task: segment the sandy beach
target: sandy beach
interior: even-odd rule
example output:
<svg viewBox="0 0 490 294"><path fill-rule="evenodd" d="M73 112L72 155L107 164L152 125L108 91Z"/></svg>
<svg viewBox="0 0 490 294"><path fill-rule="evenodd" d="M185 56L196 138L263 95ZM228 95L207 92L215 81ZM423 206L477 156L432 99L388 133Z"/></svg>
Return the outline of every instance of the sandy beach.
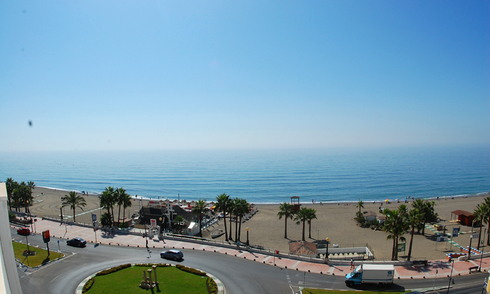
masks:
<svg viewBox="0 0 490 294"><path fill-rule="evenodd" d="M337 243L341 247L363 246L367 244L373 250L376 260L389 260L391 256L392 240L386 240L387 234L381 231L375 231L368 228L362 228L356 225L354 218L357 210L356 204L334 203L322 204L317 203L313 204L303 204L304 207L315 208L317 219L312 221L311 238L308 238L308 225L306 225L305 232L306 241L325 240L328 236L331 246ZM278 219L279 204L259 204L254 206L259 210L251 219L242 224L241 235L241 241L246 242L246 228L249 227L249 239L251 244L263 246L265 248L287 252L289 248L289 242L301 240L302 232L302 224L298 225L292 220L288 220L288 239L284 239L284 219ZM441 219L441 223L446 225L448 232L452 232L452 227L461 227L462 234L454 238L455 242L463 246L469 246L471 228L451 221L451 211L462 210L473 212L478 204L482 203L487 195L464 197L434 199L436 204L435 209ZM67 191L37 187L33 190L34 202L30 212L38 217L49 217L60 218L61 197L69 193ZM431 260L444 259L447 252L454 252L456 248L445 242L434 242L435 233L427 228L424 236L415 234L414 241L412 259L427 259ZM90 224L92 212L100 218L99 198L94 195L82 195L86 198L87 205L83 211L77 209L76 222ZM127 217L139 210L140 206L146 204L148 200L133 200L132 207L125 212ZM379 215L380 202L364 203L364 211L373 211ZM204 237L209 237L212 230L217 228L224 229L223 220L204 232ZM389 203L383 202L382 208L394 209L403 203ZM66 206L63 210L64 219L72 220L72 212ZM407 240L407 255L410 234L403 235ZM476 247L476 240L473 240L472 247ZM478 232L479 228L474 227L474 231ZM401 251L400 257L406 255ZM406 205L411 208L411 202ZM224 239L224 235L217 239Z"/></svg>

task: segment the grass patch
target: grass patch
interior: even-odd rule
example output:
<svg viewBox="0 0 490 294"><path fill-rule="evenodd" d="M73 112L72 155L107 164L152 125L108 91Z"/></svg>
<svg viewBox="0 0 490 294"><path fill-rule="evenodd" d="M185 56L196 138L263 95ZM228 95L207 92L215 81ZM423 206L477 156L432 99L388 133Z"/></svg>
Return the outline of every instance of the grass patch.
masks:
<svg viewBox="0 0 490 294"><path fill-rule="evenodd" d="M384 292L392 294L403 294L409 292L409 291L398 292L392 291L357 291L351 290L353 291L349 291L341 290L343 291L337 290L333 290L313 289L312 289L307 288L303 289L303 294L360 294L358 293L367 294L379 294L380 292Z"/></svg>
<svg viewBox="0 0 490 294"><path fill-rule="evenodd" d="M139 287L140 283L143 279L143 272L151 267L145 267L136 266L125 268L107 275L100 276L96 276L92 287L85 293L92 294L96 294L103 293L108 294L112 293L116 294L125 293L151 293L146 290ZM156 267L158 281L160 282L160 289L162 294L168 293L191 294L208 294L206 283L207 281L207 276L200 276L182 271L174 267ZM152 271L152 278L154 277Z"/></svg>
<svg viewBox="0 0 490 294"><path fill-rule="evenodd" d="M46 250L32 246L28 246L30 251L35 251L36 253L35 255L27 257L23 255L23 251L27 250L27 245L23 243L19 243L12 240L14 251L15 258L25 265L30 267L34 267L39 266L53 260L60 258L64 256L64 254L56 252L50 250L50 254L49 258L47 250Z"/></svg>

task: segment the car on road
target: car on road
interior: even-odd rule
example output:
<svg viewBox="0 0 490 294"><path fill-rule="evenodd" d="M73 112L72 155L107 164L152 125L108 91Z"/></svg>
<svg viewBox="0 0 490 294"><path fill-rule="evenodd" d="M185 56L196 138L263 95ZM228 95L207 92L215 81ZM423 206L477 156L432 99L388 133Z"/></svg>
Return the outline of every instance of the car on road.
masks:
<svg viewBox="0 0 490 294"><path fill-rule="evenodd" d="M66 244L71 246L82 247L86 247L86 241L83 239L78 237L76 238L70 239L66 241Z"/></svg>
<svg viewBox="0 0 490 294"><path fill-rule="evenodd" d="M25 227L23 227L19 229L18 228L17 233L20 235L28 236L31 233L29 228Z"/></svg>
<svg viewBox="0 0 490 294"><path fill-rule="evenodd" d="M181 251L172 249L171 250L163 251L160 254L161 258L169 259L177 261L178 260L182 260L183 258L183 254Z"/></svg>

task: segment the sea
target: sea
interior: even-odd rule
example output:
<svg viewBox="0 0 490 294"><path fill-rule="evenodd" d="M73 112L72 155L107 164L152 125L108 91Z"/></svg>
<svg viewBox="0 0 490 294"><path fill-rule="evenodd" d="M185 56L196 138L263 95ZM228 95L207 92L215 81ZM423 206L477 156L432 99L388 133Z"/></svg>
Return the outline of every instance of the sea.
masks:
<svg viewBox="0 0 490 294"><path fill-rule="evenodd" d="M490 191L490 148L479 146L463 147L424 147L344 149L272 150L209 150L161 151L96 151L16 152L0 153L0 182L12 177L15 181L33 181L36 186L99 194L108 186L124 188L133 197L155 199L215 200L217 195L225 193L233 197L244 198L250 203L276 203L289 202L292 196L299 196L302 203L323 202L342 202L400 200L410 197L419 198L454 197L481 195Z"/></svg>

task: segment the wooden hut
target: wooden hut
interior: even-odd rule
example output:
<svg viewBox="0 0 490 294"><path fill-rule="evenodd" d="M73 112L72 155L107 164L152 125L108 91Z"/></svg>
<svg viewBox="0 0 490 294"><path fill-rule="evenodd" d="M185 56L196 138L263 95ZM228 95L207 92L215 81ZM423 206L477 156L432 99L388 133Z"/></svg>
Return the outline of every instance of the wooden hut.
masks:
<svg viewBox="0 0 490 294"><path fill-rule="evenodd" d="M473 221L475 218L475 216L471 213L467 211L461 210L456 210L451 212L451 220L456 219L457 219L459 223L468 226L472 226Z"/></svg>

